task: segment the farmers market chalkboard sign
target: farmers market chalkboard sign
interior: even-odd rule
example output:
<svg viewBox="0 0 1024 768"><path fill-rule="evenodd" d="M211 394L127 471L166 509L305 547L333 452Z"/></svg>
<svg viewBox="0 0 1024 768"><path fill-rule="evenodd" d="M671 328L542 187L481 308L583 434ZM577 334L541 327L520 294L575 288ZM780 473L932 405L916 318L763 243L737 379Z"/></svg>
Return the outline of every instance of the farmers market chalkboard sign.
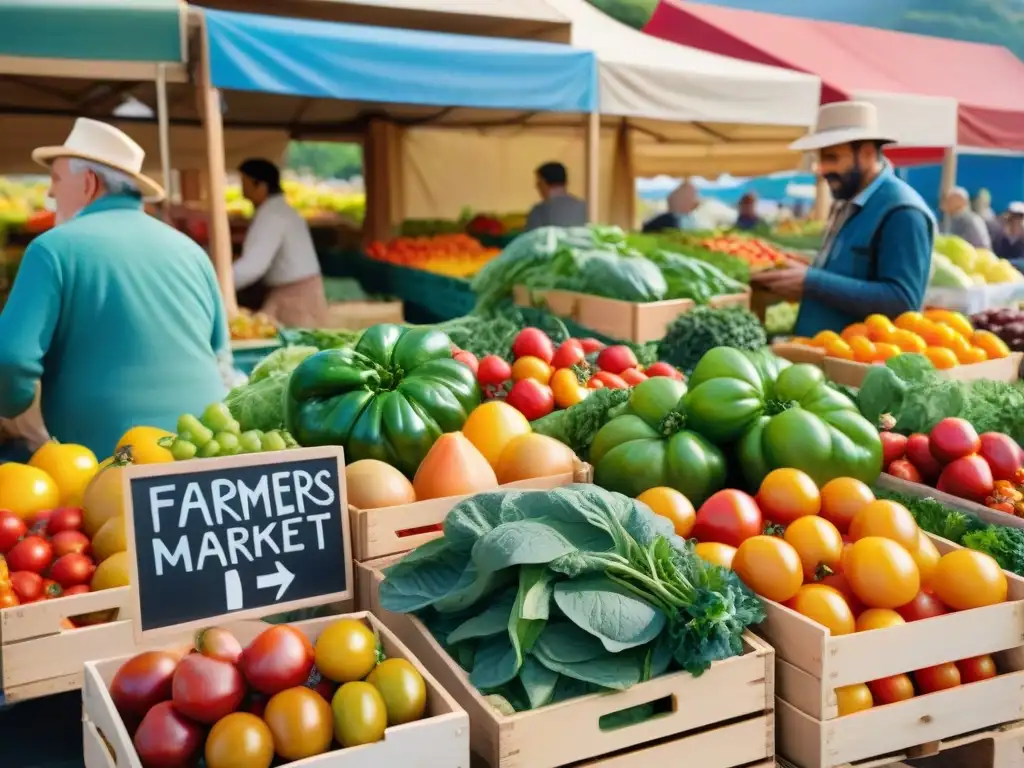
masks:
<svg viewBox="0 0 1024 768"><path fill-rule="evenodd" d="M127 535L132 573L135 633L141 639L156 634L208 626L227 615L234 619L263 616L352 598L352 568L343 455L340 448L326 447L126 467L124 485Z"/></svg>

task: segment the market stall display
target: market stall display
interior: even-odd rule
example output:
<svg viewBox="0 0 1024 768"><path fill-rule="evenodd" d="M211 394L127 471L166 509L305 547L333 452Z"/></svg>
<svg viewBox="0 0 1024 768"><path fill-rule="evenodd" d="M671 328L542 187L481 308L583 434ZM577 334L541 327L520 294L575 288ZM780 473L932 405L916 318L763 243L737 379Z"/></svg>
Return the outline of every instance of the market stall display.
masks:
<svg viewBox="0 0 1024 768"><path fill-rule="evenodd" d="M465 234L443 234L426 236L401 236L385 243L373 242L366 248L366 254L369 258L395 265L405 266L441 275L460 278L470 278L500 253L500 249L484 247L479 240Z"/></svg>

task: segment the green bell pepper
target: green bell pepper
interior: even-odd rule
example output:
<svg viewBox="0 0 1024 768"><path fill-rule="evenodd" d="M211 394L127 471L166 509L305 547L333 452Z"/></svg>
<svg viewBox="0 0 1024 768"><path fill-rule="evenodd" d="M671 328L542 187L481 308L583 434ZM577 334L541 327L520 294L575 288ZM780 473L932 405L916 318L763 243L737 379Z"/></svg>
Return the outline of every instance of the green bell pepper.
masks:
<svg viewBox="0 0 1024 768"><path fill-rule="evenodd" d="M700 435L683 429L684 419L676 409L686 389L686 384L663 377L655 377L636 386L631 394L628 413L616 417L602 427L595 437L590 449L590 460L595 468L595 483L607 489L635 497L652 487L667 486L680 491L695 505L702 503L708 496L724 487L726 474L724 457L720 450Z"/></svg>
<svg viewBox="0 0 1024 768"><path fill-rule="evenodd" d="M293 372L289 382L286 409L287 428L302 446L337 445L344 446L346 463L369 458L385 461L411 477L439 435L461 429L470 412L480 403L480 389L471 370L452 358L450 339L441 331L383 324L367 328L354 348L322 350L303 361Z"/></svg>

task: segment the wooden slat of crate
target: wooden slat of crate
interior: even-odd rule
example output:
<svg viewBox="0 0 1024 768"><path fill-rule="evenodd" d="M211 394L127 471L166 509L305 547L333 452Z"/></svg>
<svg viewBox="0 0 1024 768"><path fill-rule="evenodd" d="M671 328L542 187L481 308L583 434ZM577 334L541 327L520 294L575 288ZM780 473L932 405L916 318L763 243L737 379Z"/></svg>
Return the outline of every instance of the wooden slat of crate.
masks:
<svg viewBox="0 0 1024 768"><path fill-rule="evenodd" d="M672 745L676 739L725 721L754 720L765 739L754 743L763 751L751 760L775 755L773 732L763 717L772 710L774 699L774 652L750 633L744 633L744 655L715 663L710 670L696 678L684 672L672 673L616 693L590 695L507 717L497 712L469 682L467 674L448 655L419 620L410 615L392 613L382 609L377 596L383 568L401 558L394 556L355 565L360 571L360 604L380 618L424 663L470 715L472 750L491 768L554 768L649 745L651 765L676 757ZM602 715L671 697L672 713L612 731L602 731L597 724ZM699 760L690 764L704 766Z"/></svg>
<svg viewBox="0 0 1024 768"><path fill-rule="evenodd" d="M1006 358L958 366L938 372L941 377L962 381L969 381L985 379L1007 382L1019 381L1019 372L1024 353L1013 352ZM860 387L871 365L826 356L823 368L828 379L845 386Z"/></svg>
<svg viewBox="0 0 1024 768"><path fill-rule="evenodd" d="M341 749L288 764L296 768L380 768L387 766L427 765L448 768L469 768L468 725L466 714L423 665L391 631L373 616L364 612L348 616L368 623L377 634L387 657L408 659L422 673L427 689L427 711L425 719L387 728L383 741L354 748ZM109 693L109 684L127 657L87 663L83 693L83 733L86 768L142 768L129 734L115 709ZM265 623L249 621L228 626L244 645L266 628ZM340 617L329 617L292 624L314 640L321 630ZM104 737L110 745L110 750L103 743Z"/></svg>
<svg viewBox="0 0 1024 768"><path fill-rule="evenodd" d="M983 505L946 493L926 485L911 482L883 473L876 482L877 487L921 498L932 498L946 506L961 510L989 524L1008 527L1024 528L1024 518L991 509Z"/></svg>
<svg viewBox="0 0 1024 768"><path fill-rule="evenodd" d="M817 347L787 342L779 342L772 345L771 349L774 354L796 364L804 363L823 367L825 359L824 350Z"/></svg>
<svg viewBox="0 0 1024 768"><path fill-rule="evenodd" d="M449 511L457 504L470 497L470 494L416 502L392 507L364 510L349 506L351 526L353 534L353 556L357 563L411 550L441 535L439 531L401 535L400 531L407 531L442 523ZM589 464L578 462L573 472L509 483L499 487L508 490L546 490L573 483L592 482L593 470Z"/></svg>

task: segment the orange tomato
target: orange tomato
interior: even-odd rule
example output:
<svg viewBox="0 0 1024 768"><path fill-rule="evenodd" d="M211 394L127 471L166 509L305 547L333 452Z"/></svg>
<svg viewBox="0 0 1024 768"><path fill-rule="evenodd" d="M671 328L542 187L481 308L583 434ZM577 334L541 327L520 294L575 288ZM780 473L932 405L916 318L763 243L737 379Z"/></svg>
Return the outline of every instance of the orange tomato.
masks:
<svg viewBox="0 0 1024 768"><path fill-rule="evenodd" d="M643 492L637 499L651 508L653 512L672 522L676 534L683 538L688 538L693 529L696 518L696 512L691 502L679 491L669 487L654 487Z"/></svg>
<svg viewBox="0 0 1024 768"><path fill-rule="evenodd" d="M890 341L897 328L888 317L880 314L872 314L865 319L864 323L868 330L869 339L875 342L881 341L886 342Z"/></svg>
<svg viewBox="0 0 1024 768"><path fill-rule="evenodd" d="M836 688L835 692L837 697L838 715L843 716L872 708L874 703L871 692L867 684L861 683Z"/></svg>
<svg viewBox="0 0 1024 768"><path fill-rule="evenodd" d="M924 354L936 369L943 370L956 367L959 363L957 356L953 350L939 346L929 346L924 350Z"/></svg>
<svg viewBox="0 0 1024 768"><path fill-rule="evenodd" d="M806 582L814 581L823 565L834 573L841 570L843 543L841 534L833 524L819 516L806 516L796 520L787 526L783 538L794 547L800 557Z"/></svg>
<svg viewBox="0 0 1024 768"><path fill-rule="evenodd" d="M574 371L567 368L555 370L550 382L556 406L562 409L568 408L581 402L589 394L589 390L580 383Z"/></svg>
<svg viewBox="0 0 1024 768"><path fill-rule="evenodd" d="M902 353L902 350L894 344L885 342L879 342L875 344L876 356L875 360L878 361L883 362Z"/></svg>
<svg viewBox="0 0 1024 768"><path fill-rule="evenodd" d="M965 684L982 680L989 679L997 675L997 669L992 656L987 654L961 660L956 662L961 678L961 682Z"/></svg>
<svg viewBox="0 0 1024 768"><path fill-rule="evenodd" d="M899 544L909 553L914 551L918 546L920 531L911 513L901 504L887 500L876 500L864 506L853 519L849 530L850 536L854 541L873 536L887 538Z"/></svg>
<svg viewBox="0 0 1024 768"><path fill-rule="evenodd" d="M463 426L462 433L483 455L492 468L497 468L503 450L516 438L532 432L529 422L521 412L501 400L492 400L479 406L472 411Z"/></svg>
<svg viewBox="0 0 1024 768"><path fill-rule="evenodd" d="M879 608L869 608L861 613L856 620L856 631L859 632L886 628L899 625L906 623L899 613L891 609Z"/></svg>
<svg viewBox="0 0 1024 768"><path fill-rule="evenodd" d="M922 694L958 687L961 683L961 673L954 662L948 662L914 671L914 679Z"/></svg>
<svg viewBox="0 0 1024 768"><path fill-rule="evenodd" d="M902 352L915 353L923 353L927 346L926 342L917 334L912 332L900 329L894 332L889 340L898 346Z"/></svg>
<svg viewBox="0 0 1024 768"><path fill-rule="evenodd" d="M907 674L898 674L892 676L869 682L868 685L874 701L879 704L889 704L907 700L914 696L913 684Z"/></svg>
<svg viewBox="0 0 1024 768"><path fill-rule="evenodd" d="M824 330L815 335L811 340L811 345L819 347L824 347L828 342L841 340L841 337L833 331L828 330Z"/></svg>
<svg viewBox="0 0 1024 768"><path fill-rule="evenodd" d="M819 584L805 584L799 588L796 594L786 605L793 610L826 627L833 636L854 633L856 625L852 611L841 593L831 587Z"/></svg>
<svg viewBox="0 0 1024 768"><path fill-rule="evenodd" d="M803 581L802 566L799 555L790 544L779 538L772 536L758 535L745 540L738 549L733 559L733 570L747 586L757 594L777 602L786 602L796 595Z"/></svg>
<svg viewBox="0 0 1024 768"><path fill-rule="evenodd" d="M990 359L1003 359L1009 355L1010 351L1006 344L995 334L990 331L980 330L976 330L970 337L971 344L984 350Z"/></svg>
<svg viewBox="0 0 1024 768"><path fill-rule="evenodd" d="M854 361L865 363L871 363L876 359L877 353L875 344L865 337L854 337L848 342L854 356Z"/></svg>
<svg viewBox="0 0 1024 768"><path fill-rule="evenodd" d="M831 480L820 489L821 503L820 516L832 523L842 533L846 532L855 516L864 506L875 500L874 494L866 484L854 478L841 477Z"/></svg>
<svg viewBox="0 0 1024 768"><path fill-rule="evenodd" d="M765 518L779 524L785 525L803 516L817 515L821 507L821 498L818 488L810 476L797 469L783 468L771 471L763 480L755 499Z"/></svg>
<svg viewBox="0 0 1024 768"><path fill-rule="evenodd" d="M988 355L986 351L979 347L973 346L966 346L962 349L954 350L959 363L964 364L972 364L988 361Z"/></svg>
<svg viewBox="0 0 1024 768"><path fill-rule="evenodd" d="M731 568L737 549L726 544L715 542L699 542L694 549L694 553L704 561L727 568Z"/></svg>
<svg viewBox="0 0 1024 768"><path fill-rule="evenodd" d="M930 320L937 323L942 323L950 327L960 335L968 337L972 334L974 329L968 318L959 312L941 309L932 309L925 311L924 316Z"/></svg>
<svg viewBox="0 0 1024 768"><path fill-rule="evenodd" d="M947 325L939 323L933 323L931 327L924 330L919 334L929 346L936 347L949 347L958 335L954 330Z"/></svg>
<svg viewBox="0 0 1024 768"><path fill-rule="evenodd" d="M928 324L921 322L926 319L922 313L914 311L909 311L903 313L897 317L894 323L897 329L907 330L916 333Z"/></svg>
<svg viewBox="0 0 1024 768"><path fill-rule="evenodd" d="M853 323L845 328L840 335L843 340L849 341L857 337L867 337L868 333L868 327L863 323Z"/></svg>
<svg viewBox="0 0 1024 768"><path fill-rule="evenodd" d="M869 536L855 542L843 561L843 573L856 596L869 608L896 608L913 600L920 588L920 575L916 564L909 552L894 541L878 536Z"/></svg>
<svg viewBox="0 0 1024 768"><path fill-rule="evenodd" d="M517 359L512 366L512 377L514 381L519 381L523 379L533 379L543 384L547 385L551 380L553 373L551 366L543 360L537 357L531 356L525 356Z"/></svg>
<svg viewBox="0 0 1024 768"><path fill-rule="evenodd" d="M954 610L965 610L1005 602L1007 598L1008 584L1005 574L994 559L988 555L971 549L959 549L947 553L941 557L933 573L930 586L938 599Z"/></svg>
<svg viewBox="0 0 1024 768"><path fill-rule="evenodd" d="M848 343L841 339L831 340L825 343L824 347L826 355L832 357L852 361L854 358L853 352Z"/></svg>
<svg viewBox="0 0 1024 768"><path fill-rule="evenodd" d="M922 586L928 586L941 557L940 554L932 541L924 532L919 530L918 541L918 546L911 553L918 566L921 579Z"/></svg>

